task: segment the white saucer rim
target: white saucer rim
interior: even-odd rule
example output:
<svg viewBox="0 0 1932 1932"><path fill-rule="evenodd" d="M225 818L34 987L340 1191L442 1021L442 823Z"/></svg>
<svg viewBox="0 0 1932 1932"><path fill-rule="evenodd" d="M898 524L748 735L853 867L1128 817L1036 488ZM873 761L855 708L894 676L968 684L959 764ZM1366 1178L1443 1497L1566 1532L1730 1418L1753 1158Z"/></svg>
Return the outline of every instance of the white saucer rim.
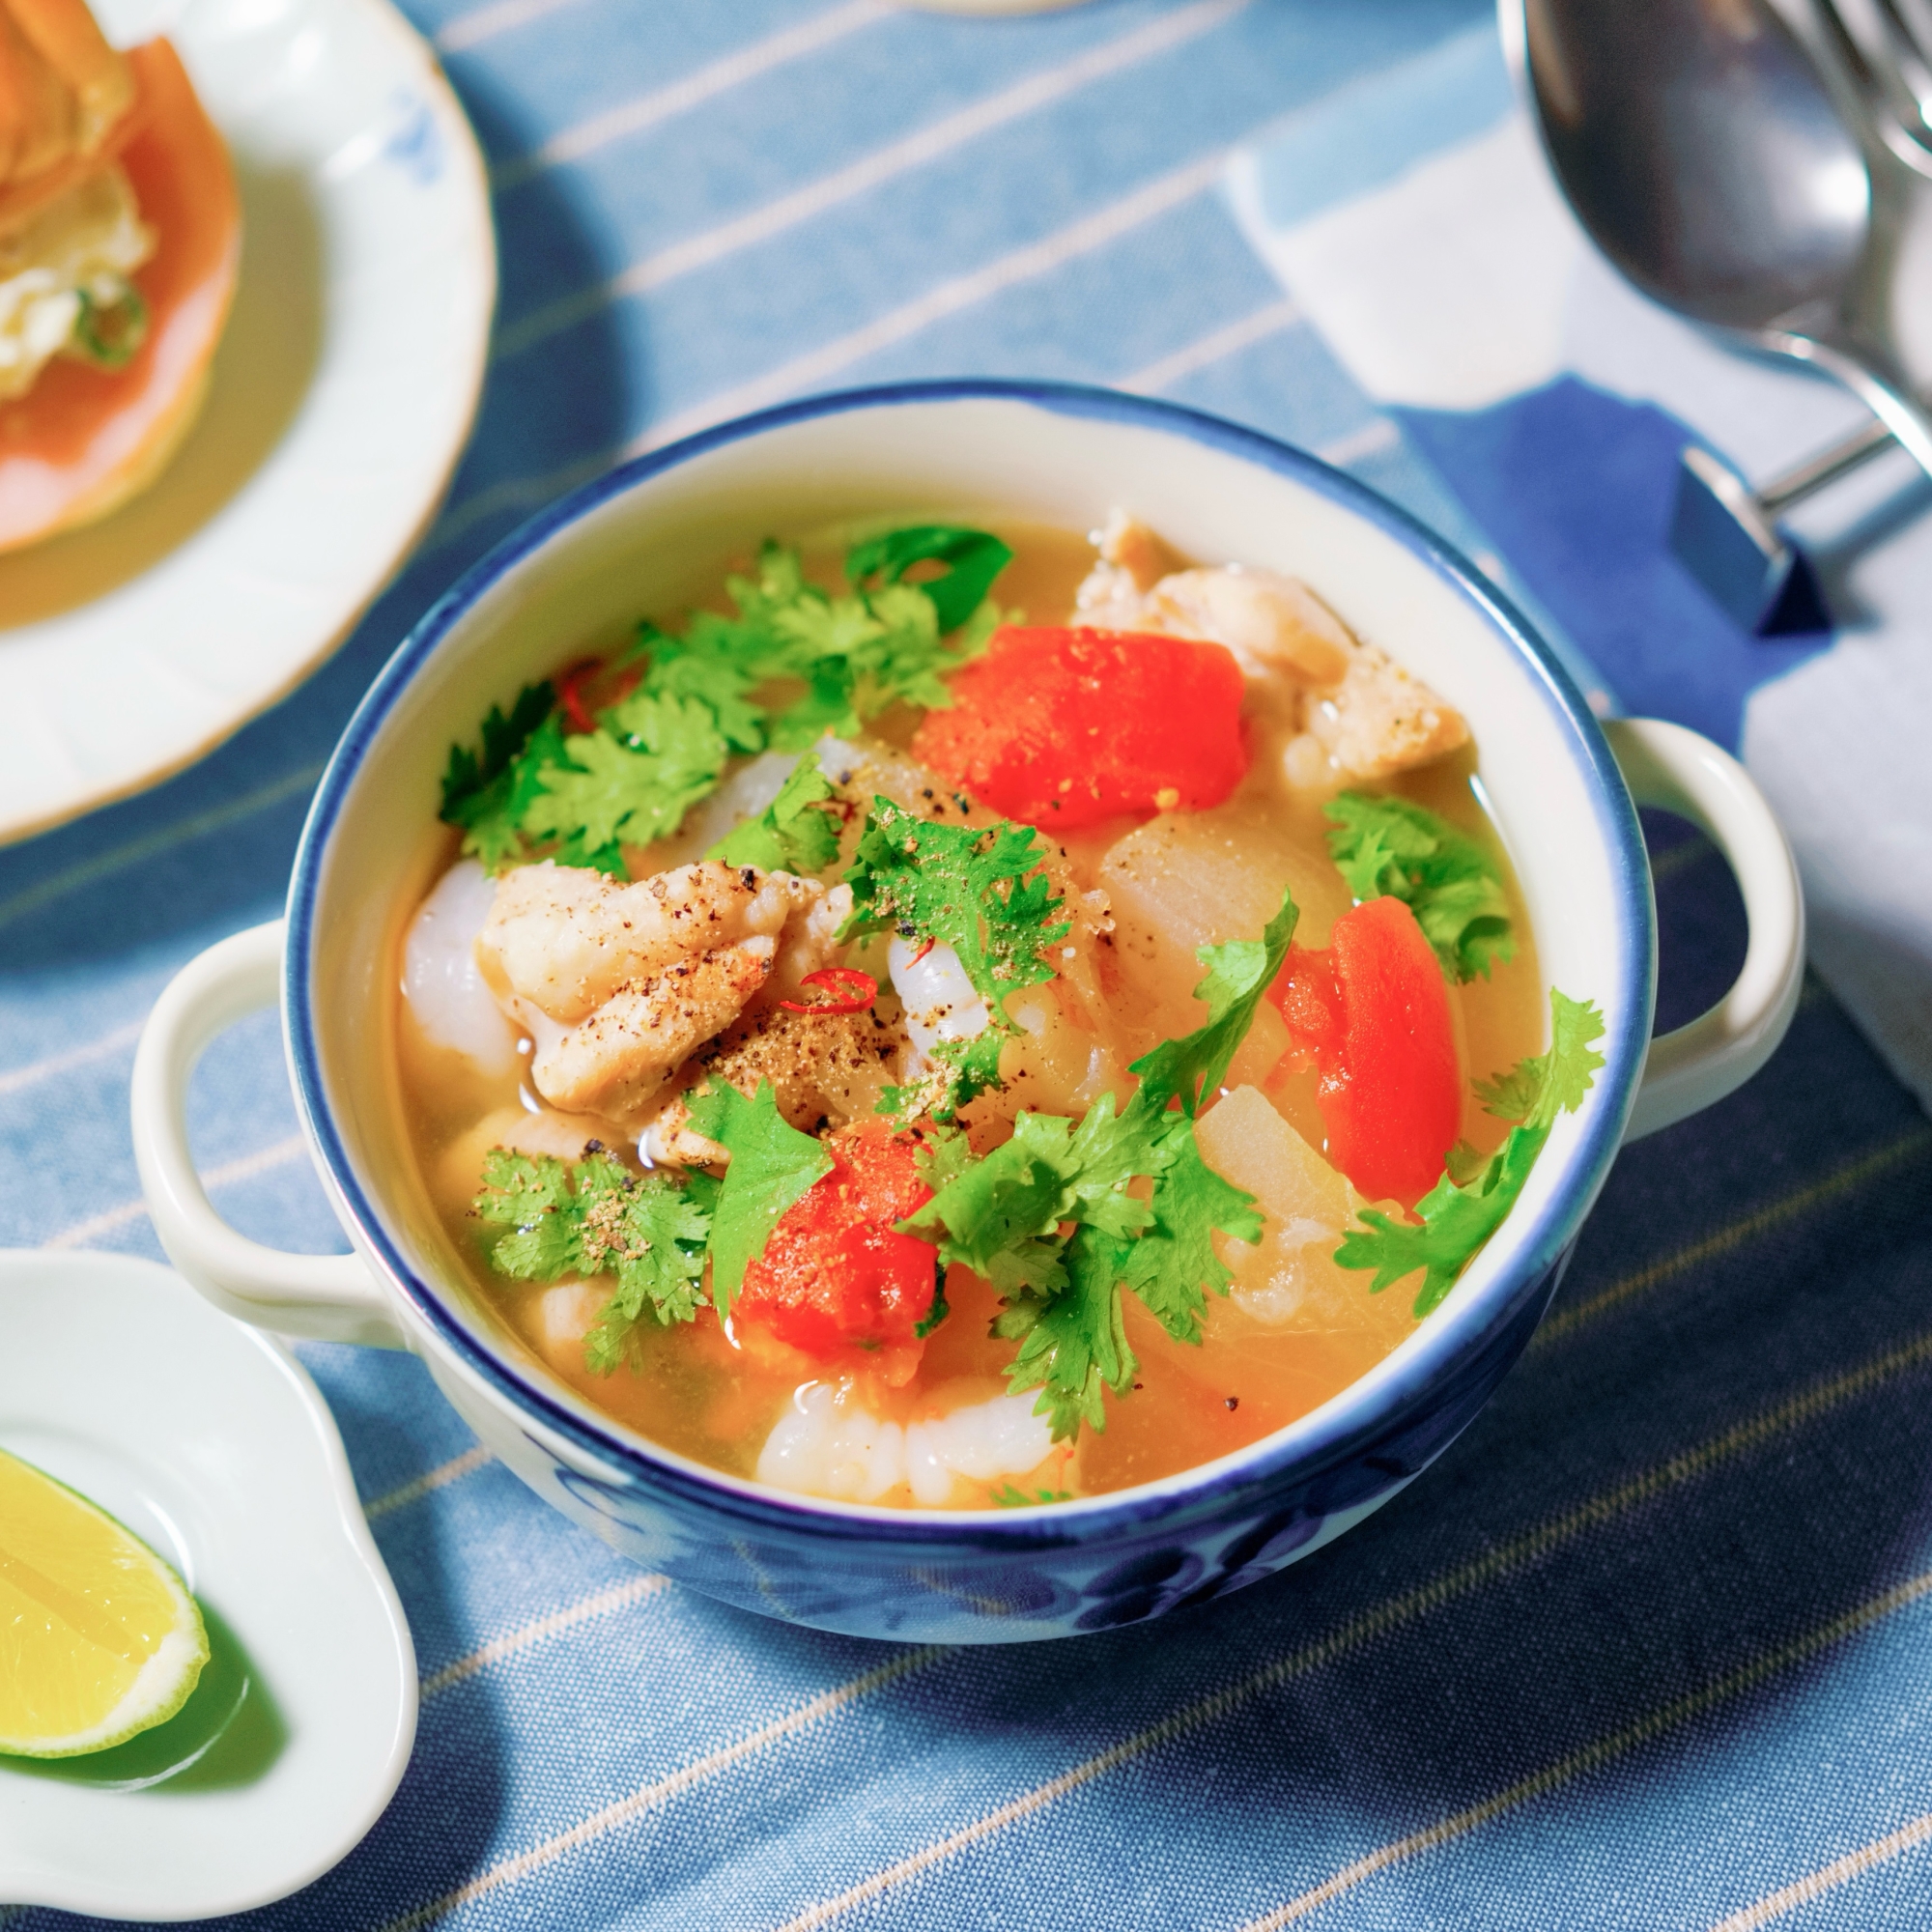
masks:
<svg viewBox="0 0 1932 1932"><path fill-rule="evenodd" d="M127 1897L89 1889L85 1879L71 1889L8 1903L124 1919L136 1916L162 1922L181 1922L258 1909L298 1892L338 1865L368 1834L393 1799L412 1754L420 1703L418 1668L407 1614L371 1532L333 1414L310 1374L284 1341L229 1319L206 1304L179 1273L159 1263L109 1250L0 1249L0 1296L6 1295L12 1279L66 1272L77 1277L103 1267L162 1282L258 1350L280 1374L315 1438L346 1544L359 1564L360 1579L382 1608L397 1656L401 1701L394 1713L387 1753L363 1805L331 1840L270 1883L142 1906L137 1916L128 1914Z"/></svg>
<svg viewBox="0 0 1932 1932"><path fill-rule="evenodd" d="M481 324L462 355L458 370L467 398L435 480L406 529L400 523L379 569L371 569L364 591L334 629L319 636L299 658L291 659L284 678L255 693L199 739L131 772L80 790L35 815L0 816L0 851L145 793L201 762L247 725L287 698L339 649L400 573L442 512L460 461L469 445L489 368L499 270L487 164L469 118L432 45L390 0L333 0L336 5L356 8L398 43L399 52L416 67L416 77L436 110L440 130L482 214Z"/></svg>

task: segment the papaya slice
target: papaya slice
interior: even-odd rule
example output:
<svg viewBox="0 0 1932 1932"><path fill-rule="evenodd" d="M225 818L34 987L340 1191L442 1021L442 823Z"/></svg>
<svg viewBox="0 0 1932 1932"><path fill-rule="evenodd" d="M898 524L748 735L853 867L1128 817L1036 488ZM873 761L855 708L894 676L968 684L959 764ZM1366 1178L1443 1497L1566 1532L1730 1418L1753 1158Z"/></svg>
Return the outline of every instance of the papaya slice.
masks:
<svg viewBox="0 0 1932 1932"><path fill-rule="evenodd" d="M232 302L240 263L240 202L226 147L203 109L173 46L158 38L128 51L136 85L132 130L117 156L132 186L141 217L156 233L156 251L131 278L148 310L148 333L137 353L121 368L106 371L64 355L51 360L26 396L0 405L0 554L103 517L153 482L185 440L206 396L212 361Z"/></svg>

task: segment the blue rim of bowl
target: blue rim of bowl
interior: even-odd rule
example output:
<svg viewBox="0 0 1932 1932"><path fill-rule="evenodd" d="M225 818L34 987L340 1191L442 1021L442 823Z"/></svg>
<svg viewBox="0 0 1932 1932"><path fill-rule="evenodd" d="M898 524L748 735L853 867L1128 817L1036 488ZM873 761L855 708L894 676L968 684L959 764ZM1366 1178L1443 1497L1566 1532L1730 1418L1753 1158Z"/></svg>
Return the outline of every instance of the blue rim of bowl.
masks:
<svg viewBox="0 0 1932 1932"><path fill-rule="evenodd" d="M1655 993L1654 912L1647 855L1634 809L1602 732L1568 672L1523 615L1457 551L1406 511L1320 458L1253 430L1172 403L1079 384L956 378L829 392L731 420L628 462L541 509L470 566L431 608L378 674L343 733L315 792L292 870L283 973L284 1026L298 1104L335 1188L339 1206L419 1317L466 1368L589 1459L686 1503L699 1503L778 1533L985 1553L1108 1543L1126 1533L1220 1510L1242 1492L1266 1492L1291 1468L1314 1473L1343 1465L1510 1322L1572 1243L1615 1157L1648 1046ZM1049 1508L972 1513L897 1511L792 1495L697 1464L615 1425L602 1430L484 1346L412 1265L362 1184L328 1109L308 997L317 897L326 843L395 698L437 647L484 594L560 531L644 482L719 449L793 425L870 409L975 402L1007 403L1176 435L1293 480L1364 518L1418 556L1478 611L1521 661L1591 778L1595 810L1623 903L1621 980L1628 996L1605 1041L1604 1101L1586 1113L1560 1178L1530 1228L1516 1230L1515 1259L1472 1298L1445 1305L1408 1340L1406 1359L1247 1448L1166 1479Z"/></svg>

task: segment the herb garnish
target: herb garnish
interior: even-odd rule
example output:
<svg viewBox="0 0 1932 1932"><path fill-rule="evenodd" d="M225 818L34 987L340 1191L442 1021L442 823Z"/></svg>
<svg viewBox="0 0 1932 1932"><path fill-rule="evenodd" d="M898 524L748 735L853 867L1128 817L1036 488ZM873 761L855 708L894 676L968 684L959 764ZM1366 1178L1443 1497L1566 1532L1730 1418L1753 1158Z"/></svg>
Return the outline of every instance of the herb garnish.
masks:
<svg viewBox="0 0 1932 1932"><path fill-rule="evenodd" d="M488 1225L506 1230L488 1244L491 1264L512 1278L550 1282L570 1274L615 1273L617 1288L585 1339L586 1363L595 1373L610 1374L623 1357L626 1339L647 1308L666 1326L695 1318L718 1182L698 1173L680 1182L661 1172L636 1176L592 1142L580 1164L496 1148L487 1154L474 1210Z"/></svg>
<svg viewBox="0 0 1932 1932"><path fill-rule="evenodd" d="M595 718L593 730L568 733L550 684L526 687L506 720L496 708L484 722L481 752L454 747L444 783L442 817L465 830L464 849L495 870L540 855L626 876L621 848L671 835L691 806L716 788L728 756L771 748L803 750L827 733L852 733L895 702L940 707L952 702L943 675L979 654L1000 617L984 593L1011 553L986 532L950 526L919 526L854 545L846 560L846 576L858 588L833 595L807 582L798 551L768 542L753 576L726 580L735 614L694 613L681 637L641 625L632 655L633 689ZM947 573L923 583L899 581L918 562L946 562Z"/></svg>
<svg viewBox="0 0 1932 1932"><path fill-rule="evenodd" d="M101 369L116 370L126 366L145 344L150 328L150 311L139 292L129 284L122 284L113 298L102 301L87 289L77 290L78 309L68 347L78 356Z"/></svg>
<svg viewBox="0 0 1932 1932"><path fill-rule="evenodd" d="M845 570L848 581L859 588L875 576L884 583L898 583L908 569L921 562L942 562L949 566L945 576L916 584L934 606L941 631L951 631L968 622L1013 554L1008 545L988 533L946 525L906 527L855 545L847 554Z"/></svg>
<svg viewBox="0 0 1932 1932"><path fill-rule="evenodd" d="M817 1180L833 1170L834 1161L817 1139L790 1126L779 1113L772 1082L763 1080L751 1099L726 1083L714 1080L688 1099L690 1124L698 1133L724 1147L730 1156L712 1221L712 1299L721 1320L727 1319L749 1264L761 1254L777 1222Z"/></svg>
<svg viewBox="0 0 1932 1932"><path fill-rule="evenodd" d="M521 848L517 829L529 797L521 794L519 781L525 773L525 754L532 737L551 717L556 700L553 685L543 682L524 687L507 716L494 704L482 723L480 751L453 745L442 781L441 819L464 829L463 852L479 857L493 870ZM527 770L529 795L534 795L535 768ZM552 734L560 756L561 732Z"/></svg>
<svg viewBox="0 0 1932 1932"><path fill-rule="evenodd" d="M1073 1500L1069 1492L1041 1489L1030 1494L1009 1481L999 1488L989 1491L989 1499L995 1506L1003 1508L1027 1507Z"/></svg>
<svg viewBox="0 0 1932 1932"><path fill-rule="evenodd" d="M729 753L711 709L699 700L659 696L640 689L608 711L595 731L563 738L560 760L538 771L535 793L523 811L520 830L538 838L554 838L563 841L557 856L562 864L595 867L627 878L620 846L649 843L675 831L688 809L717 787Z"/></svg>
<svg viewBox="0 0 1932 1932"><path fill-rule="evenodd" d="M1286 960L1299 914L1290 894L1259 940L1239 941L1198 949L1197 957L1209 971L1194 990L1194 997L1208 1004L1210 1017L1203 1027L1181 1039L1165 1042L1129 1067L1141 1077L1143 1094L1151 1094L1162 1108L1176 1096L1188 1116L1195 1116L1205 1098L1211 1098L1247 1032L1261 1001Z"/></svg>
<svg viewBox="0 0 1932 1932"><path fill-rule="evenodd" d="M761 1254L776 1223L835 1162L816 1139L791 1127L778 1112L773 1085L765 1080L752 1098L716 1081L689 1097L690 1122L697 1132L724 1147L730 1157L723 1181L697 1170L677 1178L661 1169L637 1176L591 1141L580 1164L496 1148L487 1154L473 1212L492 1227L508 1230L486 1243L491 1266L511 1278L549 1282L568 1276L615 1272L617 1289L585 1339L586 1361L593 1371L608 1375L622 1360L627 1335L647 1307L664 1325L695 1319L707 1253L711 1264L711 1300L721 1320L726 1319L750 1263Z"/></svg>
<svg viewBox="0 0 1932 1932"><path fill-rule="evenodd" d="M1399 1224L1378 1209L1361 1210L1363 1228L1350 1232L1334 1254L1342 1266L1376 1270L1370 1291L1378 1292L1420 1268L1426 1274L1413 1305L1418 1320L1441 1302L1471 1257L1487 1241L1515 1204L1560 1111L1576 1111L1605 1061L1592 1047L1605 1028L1595 1005L1576 1002L1551 989L1552 1044L1548 1053L1522 1060L1515 1069L1475 1087L1478 1097L1492 1116L1516 1122L1501 1149L1484 1163L1463 1145L1453 1151L1443 1178L1417 1206L1421 1226Z"/></svg>
<svg viewBox="0 0 1932 1932"><path fill-rule="evenodd" d="M1500 869L1477 841L1427 809L1400 797L1350 791L1328 804L1324 813L1338 828L1327 835L1331 854L1358 902L1391 895L1408 904L1446 972L1462 982L1490 973L1492 965L1508 963L1516 951Z"/></svg>
<svg viewBox="0 0 1932 1932"><path fill-rule="evenodd" d="M829 866L838 853L840 825L838 810L828 809L837 798L836 788L821 771L816 754L807 753L798 761L769 807L758 817L744 821L704 855L736 867L753 866L764 870L783 870L803 877L816 874Z"/></svg>
<svg viewBox="0 0 1932 1932"><path fill-rule="evenodd" d="M1053 919L1063 904L1040 868L1046 854L1034 828L1003 820L990 827L942 824L921 818L883 797L876 797L844 881L853 891L853 909L837 934L839 941L883 930L950 946L988 1010L989 1025L973 1038L939 1042L934 1052L947 1076L936 1094L920 1095L934 1115L948 1116L979 1093L997 1085L1001 1037L1021 1032L1004 1006L1008 995L1055 977L1043 953L1071 930L1069 923Z"/></svg>
<svg viewBox="0 0 1932 1932"><path fill-rule="evenodd" d="M1055 1440L1105 1423L1102 1389L1122 1393L1139 1367L1124 1331L1121 1291L1130 1289L1175 1340L1198 1344L1207 1293L1225 1293L1233 1276L1212 1247L1213 1233L1257 1241L1264 1221L1251 1196L1225 1180L1201 1158L1193 1121L1204 1101L1213 1096L1264 992L1285 960L1298 914L1290 896L1260 939L1199 949L1208 973L1194 991L1209 1008L1205 1026L1133 1064L1142 1085L1122 1113L1105 1094L1081 1121L1020 1113L1012 1139L976 1162L946 1153L950 1172L926 1208L899 1227L939 1243L942 1263L960 1262L985 1276L1006 1301L994 1332L1021 1345L1007 1373L1014 1390L1040 1389L1037 1411L1049 1416Z"/></svg>

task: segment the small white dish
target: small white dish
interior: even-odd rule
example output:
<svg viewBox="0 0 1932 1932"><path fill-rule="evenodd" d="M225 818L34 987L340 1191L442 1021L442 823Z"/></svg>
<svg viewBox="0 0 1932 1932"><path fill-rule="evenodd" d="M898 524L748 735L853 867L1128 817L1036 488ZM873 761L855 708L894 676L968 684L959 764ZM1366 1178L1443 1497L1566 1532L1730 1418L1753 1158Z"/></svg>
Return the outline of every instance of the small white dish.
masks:
<svg viewBox="0 0 1932 1932"><path fill-rule="evenodd" d="M153 783L200 756L290 690L342 640L434 517L472 421L483 378L496 285L496 256L485 168L471 130L425 42L383 0L102 0L102 21L120 43L169 34L231 150L243 201L242 274L206 411L181 453L149 493L99 525L0 558L0 842L23 837Z"/></svg>
<svg viewBox="0 0 1932 1932"><path fill-rule="evenodd" d="M113 1254L0 1252L0 1445L91 1496L176 1565L210 1616L213 1657L190 1703L173 1722L112 1752L47 1765L0 1757L0 1899L118 1918L180 1920L247 1910L289 1894L328 1869L361 1840L388 1802L410 1758L417 1713L417 1672L406 1618L365 1524L337 1431L315 1385L283 1346L220 1315L167 1268Z"/></svg>

